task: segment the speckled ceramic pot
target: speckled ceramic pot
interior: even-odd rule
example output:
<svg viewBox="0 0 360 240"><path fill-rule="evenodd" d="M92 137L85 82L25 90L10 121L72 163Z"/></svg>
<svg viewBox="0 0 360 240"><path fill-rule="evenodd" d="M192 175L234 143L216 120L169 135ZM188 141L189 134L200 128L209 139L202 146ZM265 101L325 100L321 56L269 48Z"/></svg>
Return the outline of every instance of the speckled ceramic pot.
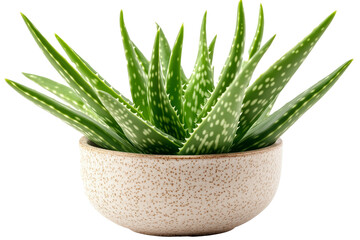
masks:
<svg viewBox="0 0 360 240"><path fill-rule="evenodd" d="M200 235L213 234L227 231L248 221L260 213L271 201L276 191L279 181L281 167L282 149L282 142L278 141L271 146L258 150L245 152L213 155L184 156L168 155L149 155L119 152L102 149L94 146L84 137L80 140L81 158L81 169L86 193L94 206L102 215L121 226L126 227L136 232L153 235Z"/></svg>

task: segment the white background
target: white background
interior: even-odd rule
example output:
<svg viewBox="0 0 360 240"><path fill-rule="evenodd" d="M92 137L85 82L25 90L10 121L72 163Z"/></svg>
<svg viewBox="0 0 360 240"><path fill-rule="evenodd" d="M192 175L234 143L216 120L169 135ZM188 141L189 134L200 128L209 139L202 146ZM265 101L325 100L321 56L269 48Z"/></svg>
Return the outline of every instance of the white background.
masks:
<svg viewBox="0 0 360 240"><path fill-rule="evenodd" d="M61 78L48 62L33 40L21 18L19 12L25 13L51 42L59 48L52 33L56 32L109 81L126 95L130 96L118 22L120 9L124 10L127 27L134 41L149 57L155 33L155 21L161 25L172 45L182 22L185 26L183 66L189 76L196 56L200 24L204 11L208 10L208 41L218 33L214 59L216 77L227 57L235 26L237 1L182 0L178 1L155 0L109 1L39 1L15 0L2 2L0 9L0 137L0 239L157 239L153 237L136 234L109 221L95 211L84 195L80 178L78 140L82 135L18 95L3 81L5 77L35 87L21 72L39 74L62 82ZM255 219L227 233L205 237L211 239L360 239L360 125L360 96L360 33L360 18L356 0L303 0L299 1L279 0L263 0L265 15L265 41L277 32L277 38L259 66L254 78L299 41L334 10L338 10L337 15L327 31L279 98L277 106L280 106L351 58L356 59L332 90L284 135L283 172L278 192L270 206ZM244 0L247 26L247 39L249 44L256 28L259 0Z"/></svg>

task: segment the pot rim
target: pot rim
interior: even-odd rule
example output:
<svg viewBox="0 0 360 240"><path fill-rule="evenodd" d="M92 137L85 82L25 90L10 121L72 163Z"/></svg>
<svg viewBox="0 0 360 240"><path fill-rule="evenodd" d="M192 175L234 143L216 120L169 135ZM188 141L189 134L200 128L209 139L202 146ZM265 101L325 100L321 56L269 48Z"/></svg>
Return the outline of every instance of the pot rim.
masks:
<svg viewBox="0 0 360 240"><path fill-rule="evenodd" d="M124 152L106 149L98 147L92 145L90 139L89 141L84 135L79 141L80 148L88 150L97 152L103 154L109 154L117 156L126 157L146 158L167 159L173 159L175 158L180 160L193 159L208 159L228 157L235 158L243 156L253 155L270 151L274 149L282 147L282 140L278 139L275 143L269 146L263 148L241 152L222 153L218 154L213 154L191 155L176 155L148 154L138 153Z"/></svg>

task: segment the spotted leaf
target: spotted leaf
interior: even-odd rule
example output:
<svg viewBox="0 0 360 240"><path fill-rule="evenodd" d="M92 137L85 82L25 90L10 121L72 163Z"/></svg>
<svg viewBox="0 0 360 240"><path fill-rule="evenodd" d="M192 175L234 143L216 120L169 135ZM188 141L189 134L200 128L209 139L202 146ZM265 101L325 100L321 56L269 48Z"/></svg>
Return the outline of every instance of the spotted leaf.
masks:
<svg viewBox="0 0 360 240"><path fill-rule="evenodd" d="M257 29L251 45L249 51L249 59L253 57L254 55L260 48L263 35L264 27L264 17L263 8L261 4L260 3L260 7L258 21Z"/></svg>
<svg viewBox="0 0 360 240"><path fill-rule="evenodd" d="M149 61L136 45L132 41L133 48L140 64L146 74L148 74L149 70L150 61L149 63Z"/></svg>
<svg viewBox="0 0 360 240"><path fill-rule="evenodd" d="M247 89L242 110L243 113L240 120L236 139L239 141L257 120L263 112L278 96L281 91L285 86L307 56L333 19L335 14L333 13L327 18L305 38L275 63L264 73Z"/></svg>
<svg viewBox="0 0 360 240"><path fill-rule="evenodd" d="M171 105L170 100L167 95L162 77L160 61L159 52L159 30L156 36L150 65L150 69L148 79L149 79L148 92L149 100L148 104L149 106L150 120L153 125L165 132L173 136L178 139L185 139L185 131L181 122L173 107Z"/></svg>
<svg viewBox="0 0 360 240"><path fill-rule="evenodd" d="M254 128L256 126L269 116L272 109L274 105L275 101L274 101L266 108L258 119L256 123L254 124L253 124L252 128ZM234 142L235 142L238 140L235 138ZM251 129L250 127L250 129L249 132Z"/></svg>
<svg viewBox="0 0 360 240"><path fill-rule="evenodd" d="M182 25L178 35L173 48L170 58L168 71L166 75L167 80L166 81L166 92L169 97L171 105L175 110L181 123L184 123L183 102L183 90L181 78L181 59L182 53L183 35L184 29Z"/></svg>
<svg viewBox="0 0 360 240"><path fill-rule="evenodd" d="M82 101L82 100L72 89L64 85L47 78L33 74L23 73L24 76L36 83L40 86L52 93L62 100L88 116L102 123L104 122Z"/></svg>
<svg viewBox="0 0 360 240"><path fill-rule="evenodd" d="M185 126L189 129L190 133L195 125L195 121L202 108L211 94L214 88L213 75L211 67L209 60L209 54L207 45L206 34L206 12L203 18L201 29L199 46L198 57L192 74L186 89L185 91L184 108Z"/></svg>
<svg viewBox="0 0 360 240"><path fill-rule="evenodd" d="M63 48L71 60L76 66L79 71L91 85L92 87L98 91L104 91L108 93L114 97L115 98L124 103L128 108L132 109L133 112L137 112L141 117L143 115L135 109L132 105L123 98L111 85L101 78L88 67L89 65L84 63L81 57L77 54L75 52L71 47L58 36L56 34L56 37L60 44Z"/></svg>
<svg viewBox="0 0 360 240"><path fill-rule="evenodd" d="M247 77L245 73L246 69L234 80L221 96L216 103L211 109L209 113L205 116L194 130L186 141L183 147L180 149L179 154L189 155L190 154L203 154L228 152L234 140L239 118L241 113L241 108L245 90L248 83L251 77ZM268 44L252 58L247 66L254 66L253 62L256 62L270 45L272 40L267 43Z"/></svg>
<svg viewBox="0 0 360 240"><path fill-rule="evenodd" d="M59 73L67 82L70 86L83 101L107 124L112 127L117 126L117 125L108 112L101 103L99 99L96 94L92 88L72 66L61 56L43 36L25 15L21 14L30 32L38 45L42 50L44 54L50 62Z"/></svg>
<svg viewBox="0 0 360 240"><path fill-rule="evenodd" d="M143 119L135 113L134 113L129 109L121 102L113 98L112 96L105 92L100 91L99 95L102 100L107 108L109 109L124 131L124 132L128 139L144 153L157 154L174 154L179 150L177 149L181 146L181 142L170 135L167 134L162 131L154 126L148 121Z"/></svg>
<svg viewBox="0 0 360 240"><path fill-rule="evenodd" d="M238 76L236 77L241 79L242 83L241 85L242 87L239 91L239 92L243 92L243 90L247 88L252 76L255 69L260 60L272 43L275 37L274 35L269 41L265 43L263 47L258 51L248 63L244 65L243 69ZM214 91L199 115L199 120L202 120L200 119L206 116L206 115L216 103L225 90L222 86L218 84L215 89Z"/></svg>
<svg viewBox="0 0 360 240"><path fill-rule="evenodd" d="M131 100L127 98L123 95L117 90L110 85L95 69L91 67L91 65L87 62L79 55L72 49L71 49L72 51L81 62L95 75L102 81L107 85L107 87L111 88L116 94L121 96L125 101L131 105L133 105L132 101ZM89 78L85 78L86 81L90 84L92 84L88 81L89 79Z"/></svg>
<svg viewBox="0 0 360 240"><path fill-rule="evenodd" d="M100 119L110 127L116 131L119 135L124 136L121 129L102 104L99 99L92 87L81 76L52 46L43 36L25 15L21 14L30 32L38 45L42 50L44 54L53 66L82 100L83 102L87 104L92 111L98 115Z"/></svg>
<svg viewBox="0 0 360 240"><path fill-rule="evenodd" d="M160 34L160 46L159 44L160 50L160 61L161 63L163 76L166 77L166 73L167 73L170 60L171 50L169 43L163 31L159 25L157 25L158 30L159 28ZM181 79L183 84L186 84L188 81L182 68L181 69Z"/></svg>
<svg viewBox="0 0 360 240"><path fill-rule="evenodd" d="M218 84L220 88L217 93L219 97L231 83L239 72L241 68L242 56L244 51L245 37L245 19L243 6L242 1L240 1L238 7L237 20L235 32L232 44L229 55L227 59L219 77Z"/></svg>
<svg viewBox="0 0 360 240"><path fill-rule="evenodd" d="M243 70L230 85L216 102L210 109L209 113L205 114L200 123L180 150L179 154L195 154L220 153L229 151L235 137L236 129L237 131L238 120L241 113L241 108L245 90L251 78L252 72L263 55L270 46L274 38L273 37L258 51L245 67Z"/></svg>
<svg viewBox="0 0 360 240"><path fill-rule="evenodd" d="M68 124L84 134L86 137L99 146L105 148L115 150L130 152L140 152L126 140L122 138L109 128L102 125L83 114L47 96L32 89L10 80L6 79L6 82L14 89L23 96L29 100L33 102L42 108L64 121Z"/></svg>
<svg viewBox="0 0 360 240"><path fill-rule="evenodd" d="M123 13L121 10L120 17L120 27L124 49L125 54L127 61L127 66L131 93L133 101L135 106L143 115L145 119L149 119L149 110L147 106L148 99L147 92L148 79L147 78L147 73L145 73L142 67L134 50L133 45L126 28L124 21Z"/></svg>
<svg viewBox="0 0 360 240"><path fill-rule="evenodd" d="M299 95L291 101L265 119L249 131L241 142L233 147L233 151L243 151L265 147L272 144L290 127L309 109L333 86L350 64L352 61L348 61L322 80L317 83L307 90Z"/></svg>
<svg viewBox="0 0 360 240"><path fill-rule="evenodd" d="M213 58L214 50L217 37L217 35L215 35L213 39L209 45L209 51L208 49L209 53L209 60L211 64L213 60Z"/></svg>
<svg viewBox="0 0 360 240"><path fill-rule="evenodd" d="M77 96L77 95L71 88L52 80L44 77L33 74L23 73L24 76L36 83L40 86L47 90L74 107L79 110L85 111L85 105L81 98Z"/></svg>

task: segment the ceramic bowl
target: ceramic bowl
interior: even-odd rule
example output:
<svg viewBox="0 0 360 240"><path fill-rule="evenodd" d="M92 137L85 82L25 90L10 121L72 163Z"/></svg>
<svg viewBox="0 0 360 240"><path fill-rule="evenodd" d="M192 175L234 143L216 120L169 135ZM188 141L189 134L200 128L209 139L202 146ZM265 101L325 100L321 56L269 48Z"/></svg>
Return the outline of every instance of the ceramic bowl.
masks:
<svg viewBox="0 0 360 240"><path fill-rule="evenodd" d="M228 231L250 220L260 213L271 201L277 189L281 170L282 144L281 140L268 147L257 150L237 153L181 156L175 155L152 155L129 153L106 150L95 146L84 137L80 139L81 165L81 171L86 194L96 209L107 218L122 226L143 234L167 236L186 235L203 235L219 233Z"/></svg>

